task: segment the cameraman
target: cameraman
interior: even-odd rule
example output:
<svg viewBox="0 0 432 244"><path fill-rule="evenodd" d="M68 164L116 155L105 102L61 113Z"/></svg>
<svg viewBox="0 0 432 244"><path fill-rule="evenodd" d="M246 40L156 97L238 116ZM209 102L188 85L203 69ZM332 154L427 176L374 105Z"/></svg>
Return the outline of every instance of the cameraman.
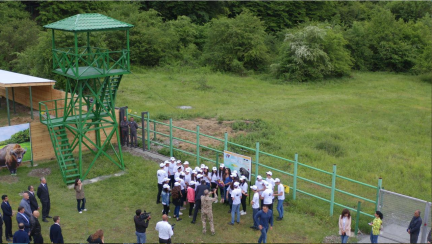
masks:
<svg viewBox="0 0 432 244"><path fill-rule="evenodd" d="M168 220L168 217L165 213L162 217L162 221L159 221L156 225L155 230L159 232L159 243L171 243L171 238L173 235L173 226L170 225L167 220Z"/></svg>
<svg viewBox="0 0 432 244"><path fill-rule="evenodd" d="M136 229L137 243L146 243L146 230L148 226L151 216L144 211L144 213L142 213L141 209L137 209L139 210L136 210L136 216L134 216L135 227Z"/></svg>

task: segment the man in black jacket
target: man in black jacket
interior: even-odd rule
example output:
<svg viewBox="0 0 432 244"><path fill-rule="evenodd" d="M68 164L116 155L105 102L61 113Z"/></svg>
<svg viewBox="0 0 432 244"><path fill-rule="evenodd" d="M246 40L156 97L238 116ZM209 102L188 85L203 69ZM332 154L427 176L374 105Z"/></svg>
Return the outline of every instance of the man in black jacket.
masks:
<svg viewBox="0 0 432 244"><path fill-rule="evenodd" d="M136 216L134 216L135 230L136 228L137 243L146 243L146 230L148 226L151 216L150 216L146 219L142 218L142 216L141 215L145 213L142 213L141 209L137 209L139 210L136 210Z"/></svg>
<svg viewBox="0 0 432 244"><path fill-rule="evenodd" d="M193 217L192 224L195 224L198 211L201 209L201 196L203 196L205 190L209 190L210 192L210 187L206 185L206 183L203 179L201 182L201 185L198 186L195 195L195 207Z"/></svg>
<svg viewBox="0 0 432 244"><path fill-rule="evenodd" d="M130 133L130 147L137 147L137 134L138 124L135 122L133 117L130 117L129 125Z"/></svg>
<svg viewBox="0 0 432 244"><path fill-rule="evenodd" d="M5 233L6 241L10 242L13 240L9 239L13 237L12 232L12 218L13 214L12 209L8 201L8 199L7 195L2 195L2 202L1 206L3 213L3 218L5 226Z"/></svg>
<svg viewBox="0 0 432 244"><path fill-rule="evenodd" d="M41 181L41 183L38 188L37 193L37 195L41 202L42 206L42 217L44 222L49 222L45 219L47 218L51 218L53 217L49 216L50 206L50 199L48 187L46 183L46 180L43 176L40 181Z"/></svg>
<svg viewBox="0 0 432 244"><path fill-rule="evenodd" d="M31 235L33 239L35 244L38 243L44 243L43 240L43 238L41 234L41 226L38 220L38 218L40 215L40 214L36 209L33 213L33 214L30 219L31 227Z"/></svg>
<svg viewBox="0 0 432 244"><path fill-rule="evenodd" d="M129 124L125 115L124 118L120 123L121 135L121 142L122 146L128 146L129 142L129 135L128 137L129 131Z"/></svg>
<svg viewBox="0 0 432 244"><path fill-rule="evenodd" d="M37 200L35 196L34 187L30 185L29 187L28 185L28 191L25 192L28 193L29 197L29 201L32 214L35 210L38 210L39 208Z"/></svg>
<svg viewBox="0 0 432 244"><path fill-rule="evenodd" d="M420 230L422 224L422 220L420 216L421 213L420 210L416 210L412 219L409 225L407 231L409 235L410 233L410 243L417 243Z"/></svg>
<svg viewBox="0 0 432 244"><path fill-rule="evenodd" d="M2 239L3 231L3 217L1 213L0 214L0 243L3 243Z"/></svg>

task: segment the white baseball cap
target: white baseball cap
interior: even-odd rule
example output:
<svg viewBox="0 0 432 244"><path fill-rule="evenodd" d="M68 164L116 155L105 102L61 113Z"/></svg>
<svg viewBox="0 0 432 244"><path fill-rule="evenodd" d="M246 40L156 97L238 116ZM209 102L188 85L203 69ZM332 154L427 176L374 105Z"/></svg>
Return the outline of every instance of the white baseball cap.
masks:
<svg viewBox="0 0 432 244"><path fill-rule="evenodd" d="M174 185L175 186L179 186L182 185L178 182L175 182Z"/></svg>
<svg viewBox="0 0 432 244"><path fill-rule="evenodd" d="M258 180L262 180L262 176L260 175L258 175L257 178Z"/></svg>
<svg viewBox="0 0 432 244"><path fill-rule="evenodd" d="M171 187L167 184L164 184L163 187L165 189L169 189Z"/></svg>
<svg viewBox="0 0 432 244"><path fill-rule="evenodd" d="M266 172L266 174L272 176L272 172L271 171L267 171L269 172Z"/></svg>
<svg viewBox="0 0 432 244"><path fill-rule="evenodd" d="M189 163L190 162L186 161L185 160L184 165L189 165Z"/></svg>
<svg viewBox="0 0 432 244"><path fill-rule="evenodd" d="M240 180L245 180L246 178L246 177L242 175L240 178Z"/></svg>
<svg viewBox="0 0 432 244"><path fill-rule="evenodd" d="M254 185L250 187L252 190L257 190L258 189L256 185Z"/></svg>
<svg viewBox="0 0 432 244"><path fill-rule="evenodd" d="M161 169L163 167L165 167L165 165L166 164L162 163L160 165Z"/></svg>
<svg viewBox="0 0 432 244"><path fill-rule="evenodd" d="M170 163L169 160L164 161L165 164L169 164Z"/></svg>
<svg viewBox="0 0 432 244"><path fill-rule="evenodd" d="M196 170L192 170L192 173L195 174L198 172Z"/></svg>
<svg viewBox="0 0 432 244"><path fill-rule="evenodd" d="M178 177L174 179L176 180L174 181L179 181L181 179Z"/></svg>
<svg viewBox="0 0 432 244"><path fill-rule="evenodd" d="M195 177L200 178L204 177L202 176L204 175L199 174Z"/></svg>
<svg viewBox="0 0 432 244"><path fill-rule="evenodd" d="M171 156L170 161L175 161L175 159L176 158L172 157Z"/></svg>
<svg viewBox="0 0 432 244"><path fill-rule="evenodd" d="M166 177L166 178L163 179L163 181L169 181L170 179Z"/></svg>
<svg viewBox="0 0 432 244"><path fill-rule="evenodd" d="M181 176L185 176L185 173L183 172L180 173Z"/></svg>
<svg viewBox="0 0 432 244"><path fill-rule="evenodd" d="M205 165L203 164L202 163L200 168L205 168Z"/></svg>
<svg viewBox="0 0 432 244"><path fill-rule="evenodd" d="M195 167L195 171L199 171L201 169L199 167Z"/></svg>
<svg viewBox="0 0 432 244"><path fill-rule="evenodd" d="M221 168L225 167L224 164L220 164L219 168L220 167Z"/></svg>
<svg viewBox="0 0 432 244"><path fill-rule="evenodd" d="M177 160L176 162L177 164L181 164L181 160Z"/></svg>
<svg viewBox="0 0 432 244"><path fill-rule="evenodd" d="M240 186L239 185L239 182L235 182L234 185L236 187Z"/></svg>
<svg viewBox="0 0 432 244"><path fill-rule="evenodd" d="M275 182L280 182L280 180L281 179L277 178L276 177Z"/></svg>
<svg viewBox="0 0 432 244"><path fill-rule="evenodd" d="M189 185L195 185L197 183L195 181L191 181L190 180Z"/></svg>
<svg viewBox="0 0 432 244"><path fill-rule="evenodd" d="M213 172L214 171L218 169L215 167L212 168Z"/></svg>
<svg viewBox="0 0 432 244"><path fill-rule="evenodd" d="M203 167L206 169L209 169L209 167L207 166Z"/></svg>
<svg viewBox="0 0 432 244"><path fill-rule="evenodd" d="M233 177L237 177L237 174L236 173L232 173L231 175L232 179Z"/></svg>

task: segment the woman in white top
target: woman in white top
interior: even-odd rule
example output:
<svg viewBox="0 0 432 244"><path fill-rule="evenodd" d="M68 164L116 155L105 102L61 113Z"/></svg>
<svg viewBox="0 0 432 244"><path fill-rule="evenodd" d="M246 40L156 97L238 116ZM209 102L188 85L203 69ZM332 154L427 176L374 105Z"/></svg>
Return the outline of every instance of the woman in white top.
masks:
<svg viewBox="0 0 432 244"><path fill-rule="evenodd" d="M241 216L242 215L246 215L246 199L248 195L248 184L245 176L241 176L240 179L240 188L242 192L242 195L241 202L243 210L240 211Z"/></svg>
<svg viewBox="0 0 432 244"><path fill-rule="evenodd" d="M212 172L209 174L211 182L211 190L213 195L215 194L214 191L215 188L217 192L218 187L218 183L217 185L219 179L217 171L217 169L218 168L214 167L212 168ZM217 203L217 200L214 202Z"/></svg>
<svg viewBox="0 0 432 244"><path fill-rule="evenodd" d="M348 239L351 234L351 220L350 211L347 209L343 209L341 216L340 214L339 223L339 234L341 237L341 242L343 243L347 243Z"/></svg>
<svg viewBox="0 0 432 244"><path fill-rule="evenodd" d="M210 186L211 179L210 174L208 168L208 166L205 166L203 173L203 178L205 181L207 186Z"/></svg>

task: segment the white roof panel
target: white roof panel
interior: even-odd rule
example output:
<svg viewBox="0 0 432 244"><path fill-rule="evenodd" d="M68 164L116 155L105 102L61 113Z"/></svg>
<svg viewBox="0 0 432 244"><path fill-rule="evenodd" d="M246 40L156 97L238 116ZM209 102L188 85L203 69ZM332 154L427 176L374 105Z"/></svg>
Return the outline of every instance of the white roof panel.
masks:
<svg viewBox="0 0 432 244"><path fill-rule="evenodd" d="M52 85L56 82L54 80L50 80L48 79L31 76L3 70L0 70L0 87L7 87L28 86L37 86L48 85Z"/></svg>

